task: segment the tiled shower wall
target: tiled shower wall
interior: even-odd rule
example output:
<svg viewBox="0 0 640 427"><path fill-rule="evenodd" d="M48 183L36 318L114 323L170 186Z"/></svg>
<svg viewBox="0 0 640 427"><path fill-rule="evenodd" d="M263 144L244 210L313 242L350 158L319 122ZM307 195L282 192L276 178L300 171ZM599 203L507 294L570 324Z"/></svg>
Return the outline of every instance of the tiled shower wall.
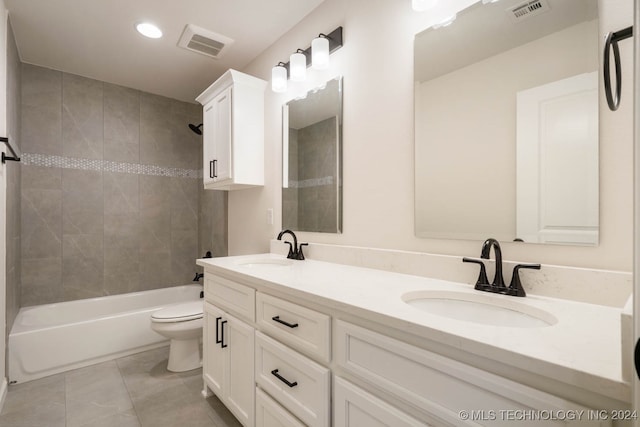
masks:
<svg viewBox="0 0 640 427"><path fill-rule="evenodd" d="M205 250L212 250L215 256L226 256L226 193L204 194L201 182L201 138L189 130L188 123L201 123L201 107L119 86L27 64L22 65L22 148L25 154L22 170L22 248L21 305L26 306L173 286L190 283L196 271L195 259L202 256Z"/></svg>

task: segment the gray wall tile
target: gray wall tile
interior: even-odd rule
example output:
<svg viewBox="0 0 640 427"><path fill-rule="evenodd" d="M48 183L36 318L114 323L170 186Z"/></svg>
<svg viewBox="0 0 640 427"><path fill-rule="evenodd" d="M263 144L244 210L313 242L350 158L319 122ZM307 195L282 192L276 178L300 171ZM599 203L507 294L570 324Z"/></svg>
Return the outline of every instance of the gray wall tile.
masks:
<svg viewBox="0 0 640 427"><path fill-rule="evenodd" d="M62 277L62 257L39 258L27 259L23 255L22 262L21 287L21 306L31 306L61 301L63 300Z"/></svg>
<svg viewBox="0 0 640 427"><path fill-rule="evenodd" d="M22 189L21 215L23 228L22 233L22 259L27 259L51 257L61 257L62 227L62 191L56 190Z"/></svg>
<svg viewBox="0 0 640 427"><path fill-rule="evenodd" d="M103 86L102 82L70 74L64 72L62 82L62 128L63 154L66 156L95 159L103 159L103 135L104 131L103 112Z"/></svg>
<svg viewBox="0 0 640 427"><path fill-rule="evenodd" d="M104 159L109 160L135 163L140 161L140 91L106 83L104 83Z"/></svg>
<svg viewBox="0 0 640 427"><path fill-rule="evenodd" d="M21 95L21 111L22 121L21 132L22 152L35 152L45 154L62 155L62 72L26 64L22 64Z"/></svg>

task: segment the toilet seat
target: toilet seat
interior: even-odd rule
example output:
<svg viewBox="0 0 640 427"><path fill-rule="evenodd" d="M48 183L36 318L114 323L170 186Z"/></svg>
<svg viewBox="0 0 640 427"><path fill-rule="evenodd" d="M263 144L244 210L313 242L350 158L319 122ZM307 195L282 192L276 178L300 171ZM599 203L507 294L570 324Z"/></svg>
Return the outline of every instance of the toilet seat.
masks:
<svg viewBox="0 0 640 427"><path fill-rule="evenodd" d="M172 305L160 310L154 312L151 316L153 322L166 323L184 322L186 321L195 320L203 318L203 304L202 299L198 301L193 301Z"/></svg>

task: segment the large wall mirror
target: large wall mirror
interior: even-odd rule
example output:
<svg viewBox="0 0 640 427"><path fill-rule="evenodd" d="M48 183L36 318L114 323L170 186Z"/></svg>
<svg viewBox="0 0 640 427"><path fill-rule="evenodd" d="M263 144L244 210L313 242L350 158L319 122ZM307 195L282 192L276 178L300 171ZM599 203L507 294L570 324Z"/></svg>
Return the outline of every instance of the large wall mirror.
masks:
<svg viewBox="0 0 640 427"><path fill-rule="evenodd" d="M282 196L283 228L299 231L341 233L342 205L341 172L342 116L342 77L329 81L321 87L310 91L303 97L288 102L283 108L283 187Z"/></svg>
<svg viewBox="0 0 640 427"><path fill-rule="evenodd" d="M416 35L414 43L415 107L415 230L417 237L480 240L491 237L506 241L576 245L597 245L599 222L598 125L598 76L599 53L597 0L503 0L491 3L478 2L460 13L452 25L428 29Z"/></svg>

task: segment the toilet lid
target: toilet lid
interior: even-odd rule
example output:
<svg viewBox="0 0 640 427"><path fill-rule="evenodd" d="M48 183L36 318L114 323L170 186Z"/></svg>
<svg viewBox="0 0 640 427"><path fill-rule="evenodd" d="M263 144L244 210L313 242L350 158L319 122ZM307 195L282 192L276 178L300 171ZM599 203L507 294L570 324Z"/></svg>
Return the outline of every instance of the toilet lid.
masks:
<svg viewBox="0 0 640 427"><path fill-rule="evenodd" d="M184 303L175 304L154 312L151 317L154 321L165 322L178 322L198 319L203 317L203 303L201 299L197 301L192 301Z"/></svg>

